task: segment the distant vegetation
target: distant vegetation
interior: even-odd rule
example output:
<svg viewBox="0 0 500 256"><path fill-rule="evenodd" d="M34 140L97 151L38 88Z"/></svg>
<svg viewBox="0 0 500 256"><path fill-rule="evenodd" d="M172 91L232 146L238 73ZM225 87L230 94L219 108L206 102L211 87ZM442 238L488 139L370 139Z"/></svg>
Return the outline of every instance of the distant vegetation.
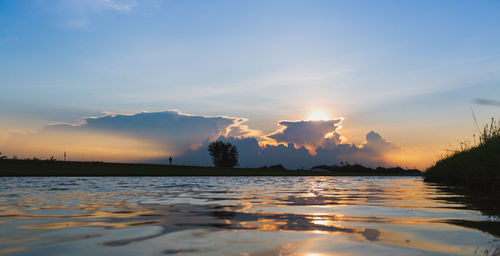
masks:
<svg viewBox="0 0 500 256"><path fill-rule="evenodd" d="M279 164L275 165L267 166L263 166L258 169L265 170L287 170L283 165Z"/></svg>
<svg viewBox="0 0 500 256"><path fill-rule="evenodd" d="M36 157L28 158L22 160L42 161L58 161L53 157L55 156L51 156L49 159L43 160ZM0 160L8 160L8 157L6 156L2 156L2 154L0 151ZM19 158L15 155L10 159L13 160L19 160Z"/></svg>
<svg viewBox="0 0 500 256"><path fill-rule="evenodd" d="M5 176L382 176L405 175L417 175L421 172L396 168L380 168L374 169L363 167L365 169L361 169L356 165L347 165L339 168L335 166L319 166L316 168L325 168L320 171L316 170L289 170L279 164L267 167L255 168L202 167L198 166L188 166L152 164L138 164L91 162L55 161L42 161L5 159L0 161L0 177ZM383 170L399 170L398 172L382 171Z"/></svg>
<svg viewBox="0 0 500 256"><path fill-rule="evenodd" d="M239 153L236 147L229 142L225 143L221 141L216 141L209 144L208 149L209 153L212 158L213 163L215 167L227 167L231 168L238 165L238 161Z"/></svg>
<svg viewBox="0 0 500 256"><path fill-rule="evenodd" d="M422 176L422 171L415 169L404 169L400 167L385 168L383 167L372 168L363 166L359 164L349 165L351 164L345 163L347 164L329 166L321 165L313 167L313 169L322 170L320 169L326 170L333 173L340 173L338 174L348 173L369 174L376 175L399 175L418 176Z"/></svg>
<svg viewBox="0 0 500 256"><path fill-rule="evenodd" d="M437 162L425 172L425 180L430 181L439 182L457 185L462 185L473 190L500 190L500 123L492 119L491 123L484 126L480 131L478 138L474 137L474 142L467 141L459 143L461 147Z"/></svg>

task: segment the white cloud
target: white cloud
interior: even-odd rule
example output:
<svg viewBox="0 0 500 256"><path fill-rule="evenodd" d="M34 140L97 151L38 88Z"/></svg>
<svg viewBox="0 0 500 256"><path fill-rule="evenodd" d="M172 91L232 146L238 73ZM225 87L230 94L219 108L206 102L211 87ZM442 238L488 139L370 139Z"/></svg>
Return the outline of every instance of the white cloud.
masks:
<svg viewBox="0 0 500 256"><path fill-rule="evenodd" d="M332 134L337 130L343 119L339 117L338 119L326 120L318 120L314 121L310 120L290 121L280 121L278 124L282 127L278 131L272 134L267 136L279 143L293 143L300 146L306 146L315 148L321 145L327 136L327 134Z"/></svg>
<svg viewBox="0 0 500 256"><path fill-rule="evenodd" d="M162 144L167 145L171 148L177 148L180 150L187 150L192 145L224 135L241 136L253 132L243 124L247 119L219 116L206 116L185 114L175 110L160 112L143 112L135 114L108 114L104 116L86 118L82 124L54 124L44 128L43 132L59 132L63 131L76 132L90 132L116 134L146 141L155 144Z"/></svg>

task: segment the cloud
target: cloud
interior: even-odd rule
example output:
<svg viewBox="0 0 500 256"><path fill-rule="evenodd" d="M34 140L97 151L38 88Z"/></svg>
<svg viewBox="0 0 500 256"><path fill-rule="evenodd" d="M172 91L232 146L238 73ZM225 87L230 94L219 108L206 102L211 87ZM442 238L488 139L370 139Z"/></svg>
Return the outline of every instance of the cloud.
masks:
<svg viewBox="0 0 500 256"><path fill-rule="evenodd" d="M339 128L343 118L336 118L338 119L324 120L319 120L311 121L313 120L290 121L281 121L277 124L282 127L274 133L267 136L279 143L294 143L295 145L304 146L314 153L314 149L319 146L330 136L334 134L337 129Z"/></svg>
<svg viewBox="0 0 500 256"><path fill-rule="evenodd" d="M220 116L206 116L185 114L175 110L171 111L157 112L150 113L146 112L134 114L110 114L100 117L94 117L88 118L81 124L74 125L70 124L54 124L44 128L44 132L59 132L63 131L72 132L77 132L81 131L98 133L111 134L134 138L140 140L147 141L154 144L163 145L171 149L175 148L178 153L181 151L191 149L201 142L219 137L223 135L238 136L253 134L254 132L245 125L246 119Z"/></svg>
<svg viewBox="0 0 500 256"><path fill-rule="evenodd" d="M475 99L474 102L476 104L484 105L495 106L500 107L500 102L499 100L495 100L479 98L477 99Z"/></svg>
<svg viewBox="0 0 500 256"><path fill-rule="evenodd" d="M250 129L245 123L249 120L245 118L239 118L237 119L233 119L234 123L227 128L226 136L239 137L243 136L247 136L260 137L262 134L262 132L258 130Z"/></svg>
<svg viewBox="0 0 500 256"><path fill-rule="evenodd" d="M367 141L362 145L358 146L354 144L346 143L339 139L340 135L333 136L325 140L324 146L320 146L315 149L317 153L313 156L305 146L299 146L293 143L273 145L269 144L260 145L258 140L253 137L226 137L222 136L217 139L224 141L229 142L236 146L240 154L239 162L241 167L257 167L281 164L289 169L310 168L316 165L322 165L326 164L333 165L342 162L357 163L373 167L386 166L389 164L385 161L384 155L397 148L395 145L387 141L375 132L371 131L367 136ZM198 165L211 165L211 161L209 156L206 151L209 142L205 141L198 149L187 152L176 159L176 163L186 165L195 163ZM158 162L165 162L166 159L159 159Z"/></svg>
<svg viewBox="0 0 500 256"><path fill-rule="evenodd" d="M398 149L399 148L395 145L387 141L379 134L373 131L370 131L366 136L366 142L363 146L366 150L370 150L374 152L381 153L386 152L392 150Z"/></svg>
<svg viewBox="0 0 500 256"><path fill-rule="evenodd" d="M240 167L260 167L266 165L272 165L281 164L288 168L294 169L301 168L309 168L317 165L330 164L337 164L341 162L358 163L373 167L388 166L385 155L399 148L385 139L379 134L373 131L369 132L366 136L366 141L360 146L346 142L346 138L337 133L343 119L338 119L319 121L302 120L296 121L279 121L279 130L267 136L280 144L270 144L266 141L255 137L241 137L219 136L219 140L229 142L236 146L240 153ZM212 165L206 150L210 141L206 140L195 149L185 153L176 160L178 164L185 164ZM166 160L160 158L160 163Z"/></svg>
<svg viewBox="0 0 500 256"><path fill-rule="evenodd" d="M396 145L386 140L379 134L371 130L366 136L366 141L360 146L332 139L316 149L317 153L315 156L318 162L321 162L325 164L333 164L341 162L358 163L372 167L385 166L389 165L386 159L386 155L390 154L400 149Z"/></svg>
<svg viewBox="0 0 500 256"><path fill-rule="evenodd" d="M334 119L336 120L318 121L280 121L278 124L284 128L268 136L278 142L295 143L302 145L319 145L324 138L327 133L334 132L341 121L341 119Z"/></svg>
<svg viewBox="0 0 500 256"><path fill-rule="evenodd" d="M217 139L227 142L229 142L236 146L239 152L239 161L240 167L260 167L266 165L284 164L287 168L293 168L310 167L311 159L312 157L309 152L305 147L300 147L296 148L294 144L282 145L272 145L268 144L264 145L260 145L256 137L226 137L222 136ZM199 149L190 151L174 160L178 163L186 165L194 163L198 165L212 165L211 160L207 152L208 141L205 141ZM159 159L158 162L164 162L164 159Z"/></svg>
<svg viewBox="0 0 500 256"><path fill-rule="evenodd" d="M236 146L240 153L240 167L260 167L266 165L282 164L289 169L309 168L315 165L330 164L337 164L341 162L358 163L370 166L386 166L385 155L399 148L372 130L366 136L366 141L361 145L350 144L338 131L343 118L320 121L301 120L297 121L279 121L280 129L266 136L260 131L251 129L245 124L248 120L243 118L216 116L190 115L174 110L160 112L144 112L132 114L107 114L103 116L85 118L81 124L52 124L35 133L0 133L0 142L2 142L2 150L9 154L17 154L23 157L35 156L45 158L68 151L71 160L97 160L131 162L144 162L167 163L168 156L173 156L175 164L211 166L211 162L207 149L209 143L217 139L230 142Z"/></svg>

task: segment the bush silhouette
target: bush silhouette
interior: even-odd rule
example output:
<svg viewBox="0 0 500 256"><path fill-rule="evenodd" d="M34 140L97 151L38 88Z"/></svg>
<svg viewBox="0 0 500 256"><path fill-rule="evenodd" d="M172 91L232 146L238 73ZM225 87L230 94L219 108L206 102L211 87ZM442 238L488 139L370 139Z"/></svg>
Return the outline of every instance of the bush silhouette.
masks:
<svg viewBox="0 0 500 256"><path fill-rule="evenodd" d="M451 151L452 153L439 160L424 173L426 181L430 181L463 186L470 190L482 191L494 194L500 192L500 158L498 157L500 154L500 122L492 119L491 123L484 126L482 130L479 128L479 141L472 143L468 141L461 142L459 148Z"/></svg>
<svg viewBox="0 0 500 256"><path fill-rule="evenodd" d="M209 144L208 149L209 153L212 158L213 163L215 167L233 167L238 165L238 151L236 147L229 142L225 143L221 141L216 141Z"/></svg>

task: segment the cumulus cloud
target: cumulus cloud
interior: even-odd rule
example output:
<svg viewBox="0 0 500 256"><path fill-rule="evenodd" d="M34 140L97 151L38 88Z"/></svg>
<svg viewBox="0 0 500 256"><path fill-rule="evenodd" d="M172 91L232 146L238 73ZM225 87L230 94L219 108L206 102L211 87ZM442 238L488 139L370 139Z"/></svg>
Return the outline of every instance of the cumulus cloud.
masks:
<svg viewBox="0 0 500 256"><path fill-rule="evenodd" d="M260 167L266 165L282 164L289 168L293 168L310 167L312 157L309 152L305 147L297 147L291 143L287 145L280 144L278 145L272 145L268 144L264 145L260 145L258 140L254 137L241 137L237 138L233 137L226 137L222 136L217 139L227 142L229 142L236 146L239 152L239 161L240 167ZM176 163L188 165L189 164L195 163L199 165L211 165L211 159L207 153L208 141L207 141L199 149L188 152L176 159ZM159 159L158 162L164 162L166 159Z"/></svg>
<svg viewBox="0 0 500 256"><path fill-rule="evenodd" d="M366 142L361 145L350 144L341 139L341 134L335 133L322 140L321 146L314 148L316 154L312 154L308 148L292 143L274 145L270 144L261 145L257 139L253 137L226 137L222 136L217 139L224 141L229 142L236 146L240 152L239 167L257 167L281 164L289 169L310 168L316 165L329 165L338 164L342 162L357 163L373 167L384 166L388 165L385 160L384 155L399 148L383 138L378 133L371 131L366 136ZM195 163L199 165L210 165L211 161L206 151L209 142L205 141L197 150L193 150L179 157L176 161L180 164L190 164ZM324 134L330 134L326 130ZM159 161L165 161L165 159Z"/></svg>
<svg viewBox="0 0 500 256"><path fill-rule="evenodd" d="M293 143L296 145L308 147L312 152L317 147L323 144L324 141L330 136L334 135L335 131L339 128L343 118L336 118L338 119L324 120L281 121L278 123L281 127L278 131L267 136L279 143Z"/></svg>
<svg viewBox="0 0 500 256"><path fill-rule="evenodd" d="M382 166L387 166L388 164L385 158L386 155L398 149L396 145L386 140L379 134L371 130L366 136L366 141L361 145L352 144L341 141L325 143L324 145L317 148L317 153L316 157L317 161L327 164L337 164L342 161L352 163L358 163L373 167Z"/></svg>
<svg viewBox="0 0 500 256"><path fill-rule="evenodd" d="M387 141L379 134L373 131L370 131L366 136L366 142L363 146L366 150L370 150L374 152L381 153L388 152L386 151L394 150L398 148L397 146Z"/></svg>
<svg viewBox="0 0 500 256"><path fill-rule="evenodd" d="M94 117L88 118L81 124L76 125L68 124L54 124L44 128L44 132L59 132L63 131L76 132L81 131L114 134L133 138L163 145L180 150L186 150L194 147L205 140L209 139L213 139L223 135L238 136L253 134L254 132L245 125L246 119L220 116L207 116L183 114L178 111L166 111L162 112L145 112L134 114L111 114L100 117Z"/></svg>
<svg viewBox="0 0 500 256"><path fill-rule="evenodd" d="M233 124L228 127L225 135L227 136L236 137L247 136L260 137L262 133L262 132L258 130L250 129L245 123L249 120L245 118L238 118L236 119L232 119L234 120Z"/></svg>

